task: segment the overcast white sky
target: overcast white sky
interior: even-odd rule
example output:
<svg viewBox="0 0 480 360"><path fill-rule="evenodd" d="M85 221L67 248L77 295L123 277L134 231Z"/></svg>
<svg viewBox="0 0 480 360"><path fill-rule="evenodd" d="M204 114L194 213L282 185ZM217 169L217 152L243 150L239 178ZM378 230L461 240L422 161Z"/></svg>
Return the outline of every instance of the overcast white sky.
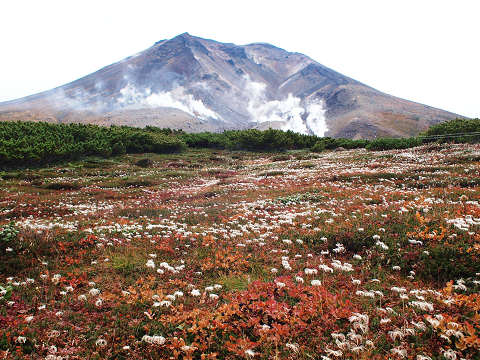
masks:
<svg viewBox="0 0 480 360"><path fill-rule="evenodd" d="M3 0L0 4L0 50L0 101L21 97L62 85L151 46L154 42L186 32L196 36L240 44L255 42L267 42L290 51L300 52L337 71L387 93L472 117L480 117L480 29L479 24L480 0L415 0L390 1L386 0L295 0L182 1L62 0Z"/></svg>

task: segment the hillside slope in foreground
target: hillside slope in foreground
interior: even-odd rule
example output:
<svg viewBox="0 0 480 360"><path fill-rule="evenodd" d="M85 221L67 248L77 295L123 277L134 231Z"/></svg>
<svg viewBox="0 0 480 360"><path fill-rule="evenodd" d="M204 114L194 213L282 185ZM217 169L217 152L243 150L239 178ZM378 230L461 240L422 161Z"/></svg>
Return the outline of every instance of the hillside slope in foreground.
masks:
<svg viewBox="0 0 480 360"><path fill-rule="evenodd" d="M374 152L359 150L313 154L302 152L276 154L194 151L178 155L137 155L105 160L93 159L50 168L3 173L0 194L0 292L0 358L21 359L181 359L368 359L478 359L480 326L480 194L480 145L430 145L402 151ZM150 167L136 166L137 161L148 156L153 162Z"/></svg>

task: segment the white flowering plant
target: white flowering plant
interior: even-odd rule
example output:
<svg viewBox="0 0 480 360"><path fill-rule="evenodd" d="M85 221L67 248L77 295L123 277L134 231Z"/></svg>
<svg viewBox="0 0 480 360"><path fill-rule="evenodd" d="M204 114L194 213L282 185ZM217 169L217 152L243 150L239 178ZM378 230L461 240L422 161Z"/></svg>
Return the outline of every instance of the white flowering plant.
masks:
<svg viewBox="0 0 480 360"><path fill-rule="evenodd" d="M13 288L9 285L3 286L4 285L0 285L0 303L6 302L6 301L10 300L12 293Z"/></svg>
<svg viewBox="0 0 480 360"><path fill-rule="evenodd" d="M19 233L19 230L12 221L9 223L4 225L0 227L0 252L5 253L7 248L11 247L13 245L12 243L17 237Z"/></svg>

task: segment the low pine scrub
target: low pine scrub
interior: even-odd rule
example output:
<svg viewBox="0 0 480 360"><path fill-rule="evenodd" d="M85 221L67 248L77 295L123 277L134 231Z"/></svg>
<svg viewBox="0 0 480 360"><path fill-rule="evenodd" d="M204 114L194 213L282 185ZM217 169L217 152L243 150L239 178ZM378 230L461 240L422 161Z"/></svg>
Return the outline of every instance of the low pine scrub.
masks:
<svg viewBox="0 0 480 360"><path fill-rule="evenodd" d="M404 138L380 138L372 140L357 140L338 138L322 137L272 129L263 131L255 129L225 131L221 133L187 133L180 130L163 129L149 126L143 129L124 126L103 127L94 125L72 124L53 124L41 122L0 122L0 169L42 165L79 159L88 156L110 157L124 154L143 153L170 153L183 151L186 147L208 149L272 152L283 152L289 150L308 149L316 153L328 150L365 148L374 151L412 148L432 141L443 142L471 143L480 141L480 119L456 119L433 126L418 137Z"/></svg>
<svg viewBox="0 0 480 360"><path fill-rule="evenodd" d="M45 164L78 159L85 156L96 156L107 157L129 153L169 153L181 151L185 148L185 144L177 137L162 132L128 127L104 127L93 125L71 124L53 124L37 122L1 122L0 127L0 167L17 167L19 163L25 166Z"/></svg>

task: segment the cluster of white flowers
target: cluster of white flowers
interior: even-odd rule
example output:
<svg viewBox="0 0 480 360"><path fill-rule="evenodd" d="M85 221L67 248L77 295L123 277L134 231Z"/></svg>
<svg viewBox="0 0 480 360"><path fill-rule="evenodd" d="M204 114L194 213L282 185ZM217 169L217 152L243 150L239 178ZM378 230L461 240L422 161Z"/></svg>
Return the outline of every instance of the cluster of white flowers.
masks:
<svg viewBox="0 0 480 360"><path fill-rule="evenodd" d="M283 266L285 270L292 270L292 269L288 261L288 257L284 256L286 257L282 257L282 266Z"/></svg>
<svg viewBox="0 0 480 360"><path fill-rule="evenodd" d="M354 271L353 267L350 263L344 262L343 264L338 260L333 259L331 265L334 269L341 270L341 271L350 272Z"/></svg>
<svg viewBox="0 0 480 360"><path fill-rule="evenodd" d="M409 304L414 307L416 307L422 310L423 311L432 312L434 311L434 307L433 304L425 301L411 301Z"/></svg>
<svg viewBox="0 0 480 360"><path fill-rule="evenodd" d="M321 264L317 267L324 272L328 272L333 273L334 269L324 264Z"/></svg>
<svg viewBox="0 0 480 360"><path fill-rule="evenodd" d="M423 246L423 242L418 240L413 239L409 239L408 242L413 245L418 245Z"/></svg>
<svg viewBox="0 0 480 360"><path fill-rule="evenodd" d="M391 291L401 294L399 293L406 293L407 291L408 290L402 287L398 287L394 286L392 288L391 286Z"/></svg>
<svg viewBox="0 0 480 360"><path fill-rule="evenodd" d="M246 351L245 349L245 354L249 357L253 357L257 354L251 349L247 349Z"/></svg>
<svg viewBox="0 0 480 360"><path fill-rule="evenodd" d="M357 290L356 293L357 296L361 296L371 298L373 299L374 298L377 296L381 298L385 295L380 291L378 290L365 290L367 291L361 290Z"/></svg>
<svg viewBox="0 0 480 360"><path fill-rule="evenodd" d="M455 290L466 291L468 290L467 286L465 284L465 280L463 279L459 279L455 281L457 282L453 285L453 287Z"/></svg>
<svg viewBox="0 0 480 360"><path fill-rule="evenodd" d="M382 248L383 250L387 250L390 248L383 242L378 240L377 242L376 240L376 246L378 246Z"/></svg>
<svg viewBox="0 0 480 360"><path fill-rule="evenodd" d="M163 336L158 335L148 336L150 335L145 335L142 337L142 341L147 343L150 344L161 345L165 344L166 340Z"/></svg>
<svg viewBox="0 0 480 360"><path fill-rule="evenodd" d="M336 243L336 246L332 251L338 254L341 253L345 252L346 250L343 244L339 243Z"/></svg>
<svg viewBox="0 0 480 360"><path fill-rule="evenodd" d="M407 350L399 346L399 347L392 348L391 350L390 350L392 354L396 355L401 358L403 358L407 357Z"/></svg>
<svg viewBox="0 0 480 360"><path fill-rule="evenodd" d="M353 315L349 317L349 320L351 324L352 322L352 326L355 330L359 330L364 334L368 332L369 326L369 316L366 314L357 313L353 313Z"/></svg>
<svg viewBox="0 0 480 360"><path fill-rule="evenodd" d="M449 360L456 360L457 358L457 354L453 349L449 349L447 350L443 350L442 352L442 356Z"/></svg>
<svg viewBox="0 0 480 360"><path fill-rule="evenodd" d="M96 346L101 347L105 347L107 345L107 341L106 340L102 338L98 338L95 343Z"/></svg>
<svg viewBox="0 0 480 360"><path fill-rule="evenodd" d="M469 231L471 226L476 226L480 225L480 218L475 218L471 215L467 215L463 218L449 219L447 219L447 223L452 224L457 228L463 231Z"/></svg>
<svg viewBox="0 0 480 360"><path fill-rule="evenodd" d="M416 360L432 360L431 357L424 355L420 354L416 356Z"/></svg>

